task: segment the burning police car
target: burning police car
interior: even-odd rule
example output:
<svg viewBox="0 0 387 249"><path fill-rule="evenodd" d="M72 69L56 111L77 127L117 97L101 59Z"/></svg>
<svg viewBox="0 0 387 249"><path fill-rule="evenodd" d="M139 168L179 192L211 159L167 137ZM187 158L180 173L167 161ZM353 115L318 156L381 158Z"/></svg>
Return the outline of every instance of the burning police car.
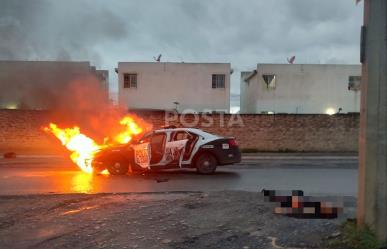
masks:
<svg viewBox="0 0 387 249"><path fill-rule="evenodd" d="M180 168L196 168L198 173L205 174L210 174L214 172L218 166L241 162L241 153L235 139L222 137L205 132L199 129L187 128L176 128L172 127L153 131L145 134L140 139L133 139L129 144L120 145L109 147L98 152L95 156L92 162L93 172L100 172L106 169L113 175L119 175L126 174L129 170L133 171L138 170L150 170Z"/></svg>

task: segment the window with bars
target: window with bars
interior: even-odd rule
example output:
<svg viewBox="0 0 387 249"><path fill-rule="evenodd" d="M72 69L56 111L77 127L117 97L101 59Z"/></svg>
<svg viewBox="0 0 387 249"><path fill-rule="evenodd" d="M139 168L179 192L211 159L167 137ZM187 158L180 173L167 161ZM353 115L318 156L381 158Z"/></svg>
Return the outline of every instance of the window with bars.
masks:
<svg viewBox="0 0 387 249"><path fill-rule="evenodd" d="M137 88L137 74L124 74L124 88Z"/></svg>
<svg viewBox="0 0 387 249"><path fill-rule="evenodd" d="M212 88L225 88L225 74L213 74L212 77Z"/></svg>

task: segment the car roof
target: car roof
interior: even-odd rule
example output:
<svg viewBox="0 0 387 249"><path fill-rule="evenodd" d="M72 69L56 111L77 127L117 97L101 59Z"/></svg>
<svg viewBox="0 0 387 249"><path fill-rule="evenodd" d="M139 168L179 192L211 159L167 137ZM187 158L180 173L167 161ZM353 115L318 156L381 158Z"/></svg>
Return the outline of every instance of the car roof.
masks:
<svg viewBox="0 0 387 249"><path fill-rule="evenodd" d="M173 132L180 131L184 131L191 132L206 138L209 137L220 137L218 136L204 131L200 129L194 128L172 128L170 129L159 129L154 131L157 132L162 132L175 131Z"/></svg>

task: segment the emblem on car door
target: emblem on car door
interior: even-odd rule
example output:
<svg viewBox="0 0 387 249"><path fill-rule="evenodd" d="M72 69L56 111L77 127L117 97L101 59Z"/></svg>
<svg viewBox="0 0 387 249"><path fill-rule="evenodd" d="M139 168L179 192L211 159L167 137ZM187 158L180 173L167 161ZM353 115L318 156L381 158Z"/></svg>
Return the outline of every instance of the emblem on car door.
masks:
<svg viewBox="0 0 387 249"><path fill-rule="evenodd" d="M150 144L148 143L145 143L136 145L133 146L134 150L134 155L135 163L142 167L143 168L149 168L150 162Z"/></svg>

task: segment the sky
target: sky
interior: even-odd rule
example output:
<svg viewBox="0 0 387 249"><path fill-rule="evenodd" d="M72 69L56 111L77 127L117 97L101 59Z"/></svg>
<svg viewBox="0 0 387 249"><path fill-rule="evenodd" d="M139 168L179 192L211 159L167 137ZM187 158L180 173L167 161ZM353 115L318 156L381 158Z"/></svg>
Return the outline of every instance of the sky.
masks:
<svg viewBox="0 0 387 249"><path fill-rule="evenodd" d="M234 71L231 78L231 105L235 110L239 105L239 94L240 72L254 70L257 63L287 63L287 57L296 56L295 63L326 63L359 64L360 30L362 23L363 4L356 5L354 0L125 0L68 0L64 1L46 0L0 0L0 60L62 60L89 61L99 69L110 69L110 82L113 91L117 91L117 79L114 69L119 61L153 61L153 57L162 54L161 62L230 62Z"/></svg>

